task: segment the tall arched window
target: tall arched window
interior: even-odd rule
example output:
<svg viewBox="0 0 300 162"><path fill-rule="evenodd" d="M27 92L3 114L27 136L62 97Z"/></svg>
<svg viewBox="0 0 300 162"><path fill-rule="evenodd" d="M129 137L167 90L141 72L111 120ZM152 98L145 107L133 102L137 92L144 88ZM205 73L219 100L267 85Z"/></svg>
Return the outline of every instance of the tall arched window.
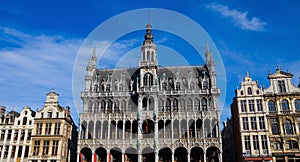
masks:
<svg viewBox="0 0 300 162"><path fill-rule="evenodd" d="M294 103L295 104L295 108L296 110L300 110L300 99L296 99Z"/></svg>
<svg viewBox="0 0 300 162"><path fill-rule="evenodd" d="M144 76L144 86L152 86L153 84L153 75L149 73L146 73Z"/></svg>
<svg viewBox="0 0 300 162"><path fill-rule="evenodd" d="M251 87L248 87L247 91L248 93L248 95L252 95L252 91Z"/></svg>
<svg viewBox="0 0 300 162"><path fill-rule="evenodd" d="M26 125L27 123L27 117L24 117L23 120L23 125Z"/></svg>
<svg viewBox="0 0 300 162"><path fill-rule="evenodd" d="M171 99L169 98L167 98L166 102L166 106L165 111L170 111L171 107Z"/></svg>
<svg viewBox="0 0 300 162"><path fill-rule="evenodd" d="M269 101L268 103L268 107L270 112L275 112L276 110L275 102L273 101Z"/></svg>
<svg viewBox="0 0 300 162"><path fill-rule="evenodd" d="M173 103L173 111L178 111L178 99L174 98Z"/></svg>
<svg viewBox="0 0 300 162"><path fill-rule="evenodd" d="M201 101L201 107L203 111L207 111L207 100L204 98L202 98Z"/></svg>
<svg viewBox="0 0 300 162"><path fill-rule="evenodd" d="M291 120L287 120L289 119L285 120L285 130L286 134L293 134L293 128Z"/></svg>
<svg viewBox="0 0 300 162"><path fill-rule="evenodd" d="M282 107L283 112L284 111L289 110L289 104L287 100L285 98L284 101L283 99L281 105Z"/></svg>

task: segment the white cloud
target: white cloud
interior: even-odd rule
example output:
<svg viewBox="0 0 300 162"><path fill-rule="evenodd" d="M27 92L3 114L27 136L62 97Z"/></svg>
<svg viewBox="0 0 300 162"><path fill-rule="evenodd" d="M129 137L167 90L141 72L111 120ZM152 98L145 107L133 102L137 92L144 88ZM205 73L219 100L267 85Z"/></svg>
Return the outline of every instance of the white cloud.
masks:
<svg viewBox="0 0 300 162"><path fill-rule="evenodd" d="M206 6L206 7L214 11L216 11L220 13L223 17L229 18L234 21L235 25L241 28L242 29L246 30L259 31L263 31L266 24L265 22L256 17L249 18L248 16L248 12L247 11L243 12L233 9L229 9L227 6L220 4L213 3Z"/></svg>

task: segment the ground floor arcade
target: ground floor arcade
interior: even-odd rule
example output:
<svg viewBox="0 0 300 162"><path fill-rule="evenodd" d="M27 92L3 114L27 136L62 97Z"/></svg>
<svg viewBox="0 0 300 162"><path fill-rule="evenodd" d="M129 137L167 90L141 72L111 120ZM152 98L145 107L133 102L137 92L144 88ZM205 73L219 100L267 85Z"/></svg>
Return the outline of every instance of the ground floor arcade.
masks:
<svg viewBox="0 0 300 162"><path fill-rule="evenodd" d="M210 147L204 150L200 147L194 147L190 149L183 147L178 147L174 150L167 147L161 149L156 152L153 148L147 147L139 151L136 148L130 147L124 150L117 147L111 148L113 149L108 150L102 147L97 148L94 152L90 148L86 147L81 149L78 157L80 162L174 162L222 162L221 158L221 154L220 150L216 147Z"/></svg>

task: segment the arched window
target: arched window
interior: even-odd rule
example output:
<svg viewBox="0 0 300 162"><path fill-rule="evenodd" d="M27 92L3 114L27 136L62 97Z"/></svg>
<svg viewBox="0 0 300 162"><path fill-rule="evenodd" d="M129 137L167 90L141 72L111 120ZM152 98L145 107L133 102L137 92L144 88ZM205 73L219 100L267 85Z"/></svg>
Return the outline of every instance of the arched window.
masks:
<svg viewBox="0 0 300 162"><path fill-rule="evenodd" d="M167 85L164 81L162 84L162 90L167 90Z"/></svg>
<svg viewBox="0 0 300 162"><path fill-rule="evenodd" d="M152 50L151 55L151 60L154 61L154 52Z"/></svg>
<svg viewBox="0 0 300 162"><path fill-rule="evenodd" d="M149 73L146 73L144 76L144 86L152 86L153 84L153 75Z"/></svg>
<svg viewBox="0 0 300 162"><path fill-rule="evenodd" d="M203 111L207 111L207 100L204 98L202 98L201 101L201 107Z"/></svg>
<svg viewBox="0 0 300 162"><path fill-rule="evenodd" d="M293 134L293 129L292 122L291 121L287 119L286 121L285 119L285 130L286 134Z"/></svg>
<svg viewBox="0 0 300 162"><path fill-rule="evenodd" d="M260 94L259 89L258 91L257 89L256 94Z"/></svg>
<svg viewBox="0 0 300 162"><path fill-rule="evenodd" d="M268 103L268 107L270 112L275 112L276 111L276 107L274 101L269 101Z"/></svg>
<svg viewBox="0 0 300 162"><path fill-rule="evenodd" d="M241 90L240 95L244 95L243 90L242 92Z"/></svg>
<svg viewBox="0 0 300 162"><path fill-rule="evenodd" d="M294 103L295 104L295 108L296 110L300 110L300 99L296 99Z"/></svg>
<svg viewBox="0 0 300 162"><path fill-rule="evenodd" d="M289 104L287 100L285 98L283 101L282 99L281 107L282 105L282 110L285 111L289 110Z"/></svg>
<svg viewBox="0 0 300 162"><path fill-rule="evenodd" d="M110 92L110 84L107 84L106 87L106 91L109 92Z"/></svg>
<svg viewBox="0 0 300 162"><path fill-rule="evenodd" d="M180 90L180 83L178 82L176 82L176 90Z"/></svg>
<svg viewBox="0 0 300 162"><path fill-rule="evenodd" d="M173 101L173 111L178 111L178 99L175 98Z"/></svg>
<svg viewBox="0 0 300 162"><path fill-rule="evenodd" d="M166 106L165 111L170 111L171 107L171 99L169 98L167 98L166 102Z"/></svg>
<svg viewBox="0 0 300 162"><path fill-rule="evenodd" d="M151 57L150 55L150 51L147 51L147 61L150 61Z"/></svg>
<svg viewBox="0 0 300 162"><path fill-rule="evenodd" d="M248 95L252 95L252 90L249 86L247 90Z"/></svg>
<svg viewBox="0 0 300 162"><path fill-rule="evenodd" d="M27 123L27 117L24 117L23 120L23 125L26 125Z"/></svg>
<svg viewBox="0 0 300 162"><path fill-rule="evenodd" d="M282 150L282 145L280 141L275 141L274 144L274 150Z"/></svg>
<svg viewBox="0 0 300 162"><path fill-rule="evenodd" d="M293 140L288 140L286 143L286 149L289 150L296 150L294 149L298 150L299 148L298 142Z"/></svg>

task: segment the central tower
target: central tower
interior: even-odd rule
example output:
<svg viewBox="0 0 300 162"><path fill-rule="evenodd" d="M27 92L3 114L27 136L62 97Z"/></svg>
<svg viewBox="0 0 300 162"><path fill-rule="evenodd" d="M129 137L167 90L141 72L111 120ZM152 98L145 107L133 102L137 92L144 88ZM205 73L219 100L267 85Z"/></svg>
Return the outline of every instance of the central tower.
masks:
<svg viewBox="0 0 300 162"><path fill-rule="evenodd" d="M146 27L146 33L144 36L144 40L142 46L141 45L142 58L143 59L139 60L140 76L140 88L149 87L157 86L157 80L158 80L157 76L157 72L158 64L156 50L156 45L153 40L154 36L152 33L152 28L151 24L147 24Z"/></svg>

